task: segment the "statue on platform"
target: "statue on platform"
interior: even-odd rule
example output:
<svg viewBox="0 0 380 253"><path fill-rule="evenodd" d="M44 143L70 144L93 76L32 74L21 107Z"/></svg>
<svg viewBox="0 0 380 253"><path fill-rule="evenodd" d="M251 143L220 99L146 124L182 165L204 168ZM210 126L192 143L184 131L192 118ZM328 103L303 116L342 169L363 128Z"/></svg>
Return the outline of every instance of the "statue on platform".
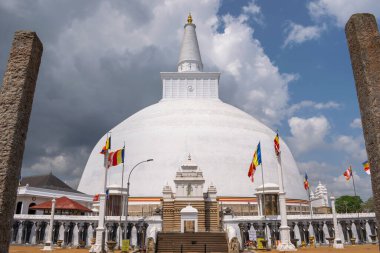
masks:
<svg viewBox="0 0 380 253"><path fill-rule="evenodd" d="M239 241L237 237L235 237L231 239L229 247L229 253L239 253L240 249L240 245Z"/></svg>
<svg viewBox="0 0 380 253"><path fill-rule="evenodd" d="M151 237L149 237L147 243L147 253L154 253L155 251L155 246L154 239Z"/></svg>

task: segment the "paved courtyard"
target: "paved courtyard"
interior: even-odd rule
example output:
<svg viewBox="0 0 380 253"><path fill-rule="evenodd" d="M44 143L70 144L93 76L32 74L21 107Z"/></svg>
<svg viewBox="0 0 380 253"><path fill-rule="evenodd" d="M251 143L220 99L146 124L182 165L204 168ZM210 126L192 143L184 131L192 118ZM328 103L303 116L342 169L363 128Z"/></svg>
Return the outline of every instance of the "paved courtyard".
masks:
<svg viewBox="0 0 380 253"><path fill-rule="evenodd" d="M378 245L359 245L357 246L346 246L344 250L332 249L334 248L329 247L307 248L298 249L298 252L334 252L357 253L375 253L379 252L379 248ZM37 247L35 246L11 246L10 249L10 253L40 253L42 248L41 246ZM73 253L81 253L88 252L88 249L57 249L53 251L55 251L60 253L64 253L68 252ZM273 250L271 251L275 252L277 251ZM121 252L119 251L114 251L117 252ZM262 251L257 251L260 252L264 252Z"/></svg>

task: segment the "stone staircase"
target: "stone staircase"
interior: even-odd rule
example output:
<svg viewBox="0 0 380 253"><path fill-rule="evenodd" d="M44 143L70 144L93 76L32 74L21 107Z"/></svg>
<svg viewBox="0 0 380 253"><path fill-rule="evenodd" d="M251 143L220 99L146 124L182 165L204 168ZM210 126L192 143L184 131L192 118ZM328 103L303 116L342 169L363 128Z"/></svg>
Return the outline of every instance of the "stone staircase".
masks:
<svg viewBox="0 0 380 253"><path fill-rule="evenodd" d="M157 234L156 252L160 253L167 252L165 253L173 252L184 253L197 252L201 253L204 252L213 253L219 252L228 253L228 243L227 236L225 232L198 232L190 233L168 232L165 233L161 232Z"/></svg>

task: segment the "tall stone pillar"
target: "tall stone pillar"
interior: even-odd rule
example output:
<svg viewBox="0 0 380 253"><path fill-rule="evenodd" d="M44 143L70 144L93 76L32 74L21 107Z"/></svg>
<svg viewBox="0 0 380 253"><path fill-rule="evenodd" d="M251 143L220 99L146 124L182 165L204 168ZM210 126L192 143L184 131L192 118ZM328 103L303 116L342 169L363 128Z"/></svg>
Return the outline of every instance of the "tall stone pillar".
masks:
<svg viewBox="0 0 380 253"><path fill-rule="evenodd" d="M18 185L29 121L37 78L43 49L43 46L35 32L17 31L15 34L7 67L0 92L0 192L0 214L1 218L0 227L0 252L8 252L10 240L10 234L16 200L17 189Z"/></svg>
<svg viewBox="0 0 380 253"><path fill-rule="evenodd" d="M375 17L371 14L353 14L347 23L345 29L352 65L361 115L365 142L371 170L371 178L377 223L380 224L380 36Z"/></svg>
<svg viewBox="0 0 380 253"><path fill-rule="evenodd" d="M282 174L283 176L281 161L281 152L277 158L277 170L279 186L279 205L280 209L281 225L279 229L280 229L280 242L277 247L278 252L279 251L295 251L297 250L293 244L291 243L290 236L290 228L288 225L287 217L286 204L286 198L283 183L283 179Z"/></svg>
<svg viewBox="0 0 380 253"><path fill-rule="evenodd" d="M335 205L335 198L336 197L332 196L329 198L331 199L331 203L333 218L334 236L334 241L333 246L334 248L343 249L344 247L343 242L342 244L342 240L340 237L340 229L339 231L338 226L337 215Z"/></svg>

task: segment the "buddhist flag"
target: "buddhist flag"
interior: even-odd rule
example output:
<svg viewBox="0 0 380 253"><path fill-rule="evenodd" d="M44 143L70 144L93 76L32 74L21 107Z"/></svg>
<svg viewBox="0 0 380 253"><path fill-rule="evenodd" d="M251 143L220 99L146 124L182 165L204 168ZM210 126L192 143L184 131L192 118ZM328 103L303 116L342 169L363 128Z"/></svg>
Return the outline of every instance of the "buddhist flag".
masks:
<svg viewBox="0 0 380 253"><path fill-rule="evenodd" d="M372 174L370 172L370 168L369 163L370 162L366 161L361 164L363 164L363 168L365 172L369 175Z"/></svg>
<svg viewBox="0 0 380 253"><path fill-rule="evenodd" d="M248 173L248 177L251 178L251 181L254 182L254 174L257 167L257 166L261 164L261 153L260 142L259 142L254 154L253 157L252 161L250 165Z"/></svg>
<svg viewBox="0 0 380 253"><path fill-rule="evenodd" d="M278 131L274 139L274 147L276 155L279 156L280 154L280 147L279 138Z"/></svg>
<svg viewBox="0 0 380 253"><path fill-rule="evenodd" d="M304 186L305 190L308 190L309 189L309 185L307 173L305 172L304 182Z"/></svg>
<svg viewBox="0 0 380 253"><path fill-rule="evenodd" d="M118 164L124 163L124 148L110 153L108 157L108 167L115 166L120 165Z"/></svg>
<svg viewBox="0 0 380 253"><path fill-rule="evenodd" d="M347 182L348 181L349 181L352 175L352 169L350 165L349 167L343 174Z"/></svg>
<svg viewBox="0 0 380 253"><path fill-rule="evenodd" d="M112 136L108 137L106 141L106 145L104 146L103 147L100 153L101 154L105 154L107 150L110 150L111 148L111 137Z"/></svg>

